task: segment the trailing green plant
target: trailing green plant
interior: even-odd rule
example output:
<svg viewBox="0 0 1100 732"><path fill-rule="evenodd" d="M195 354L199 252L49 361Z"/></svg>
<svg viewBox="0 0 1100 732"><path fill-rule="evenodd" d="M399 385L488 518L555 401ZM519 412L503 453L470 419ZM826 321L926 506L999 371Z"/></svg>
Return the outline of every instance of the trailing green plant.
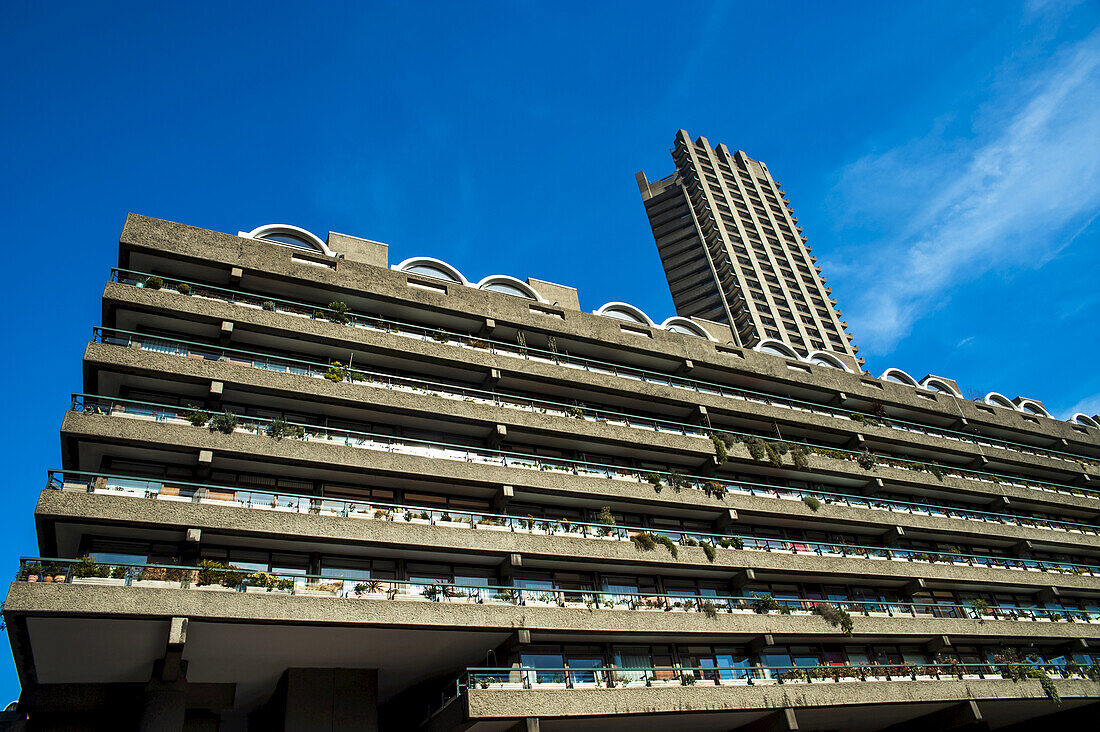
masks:
<svg viewBox="0 0 1100 732"><path fill-rule="evenodd" d="M348 305L341 301L333 301L328 304L329 313L327 317L330 321L341 324L346 324L349 322L348 311Z"/></svg>
<svg viewBox="0 0 1100 732"><path fill-rule="evenodd" d="M833 605L832 603L823 602L814 604L813 612L823 618L834 627L838 627L844 632L846 636L852 636L853 630L853 622L850 614L846 611Z"/></svg>
<svg viewBox="0 0 1100 732"><path fill-rule="evenodd" d="M191 292L191 286L187 283L181 282L176 284L176 289L180 294L189 295Z"/></svg>
<svg viewBox="0 0 1100 732"><path fill-rule="evenodd" d="M760 460L764 459L766 452L764 441L757 437L748 436L742 439L751 457L756 460Z"/></svg>
<svg viewBox="0 0 1100 732"><path fill-rule="evenodd" d="M199 427L205 426L208 422L210 418L210 414L205 410L197 406L188 403L187 408L191 410L187 416L188 421L194 426Z"/></svg>
<svg viewBox="0 0 1100 732"><path fill-rule="evenodd" d="M164 280L158 276L149 276L143 283L144 287L148 289L159 290L164 286Z"/></svg>
<svg viewBox="0 0 1100 732"><path fill-rule="evenodd" d="M278 441L285 437L296 439L304 439L305 431L303 426L291 424L282 418L275 418L269 423L265 429L266 434Z"/></svg>
<svg viewBox="0 0 1100 732"><path fill-rule="evenodd" d="M713 563L715 561L717 553L715 547L711 544L707 542L702 542L701 547L709 562Z"/></svg>
<svg viewBox="0 0 1100 732"><path fill-rule="evenodd" d="M657 545L657 540L654 534L647 532L630 535L630 539L635 546L640 550L645 551L653 551Z"/></svg>
<svg viewBox="0 0 1100 732"><path fill-rule="evenodd" d="M275 304L272 300L267 300L262 302L261 306L263 310L268 311L275 311Z"/></svg>
<svg viewBox="0 0 1100 732"><path fill-rule="evenodd" d="M873 470L876 464L875 456L868 450L866 449L861 452L857 458L857 462L860 467L866 470Z"/></svg>
<svg viewBox="0 0 1100 732"><path fill-rule="evenodd" d="M816 513L820 510L822 504L818 498L811 496L803 496L802 501L810 510Z"/></svg>
<svg viewBox="0 0 1100 732"><path fill-rule="evenodd" d="M716 459L720 463L724 463L728 457L728 451L725 443L716 433L711 433L710 438L714 446Z"/></svg>
<svg viewBox="0 0 1100 732"><path fill-rule="evenodd" d="M678 558L678 548L675 543L668 536L662 535L658 535L656 538L657 543L664 545L673 558Z"/></svg>
<svg viewBox="0 0 1100 732"><path fill-rule="evenodd" d="M209 428L211 432L216 431L226 434L232 434L236 429L238 425L238 418L227 409L223 413L214 415L209 421Z"/></svg>
<svg viewBox="0 0 1100 732"><path fill-rule="evenodd" d="M807 469L809 465L808 455L805 449L799 445L794 445L790 451L794 465L800 469Z"/></svg>

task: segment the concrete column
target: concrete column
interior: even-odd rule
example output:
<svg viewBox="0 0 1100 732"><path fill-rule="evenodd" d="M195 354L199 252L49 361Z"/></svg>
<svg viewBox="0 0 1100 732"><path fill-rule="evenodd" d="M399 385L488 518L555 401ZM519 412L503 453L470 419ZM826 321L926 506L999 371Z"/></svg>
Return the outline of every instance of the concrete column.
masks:
<svg viewBox="0 0 1100 732"><path fill-rule="evenodd" d="M186 678L186 662L171 658L155 662L152 680L147 684L144 694L141 721L139 727L140 732L183 732L186 709L187 683Z"/></svg>
<svg viewBox="0 0 1100 732"><path fill-rule="evenodd" d="M285 694L285 705L278 706L285 711L282 729L286 732L378 732L378 709L377 669L361 669L293 668L286 671L280 684L280 691Z"/></svg>

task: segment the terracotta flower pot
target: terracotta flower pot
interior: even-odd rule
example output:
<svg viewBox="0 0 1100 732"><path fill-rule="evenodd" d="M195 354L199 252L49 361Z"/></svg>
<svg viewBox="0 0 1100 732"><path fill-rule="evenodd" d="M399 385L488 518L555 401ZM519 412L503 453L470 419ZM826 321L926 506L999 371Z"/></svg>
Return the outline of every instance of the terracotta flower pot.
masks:
<svg viewBox="0 0 1100 732"><path fill-rule="evenodd" d="M37 582L39 579L39 575L35 574L29 574L27 577L27 581L30 582Z"/></svg>

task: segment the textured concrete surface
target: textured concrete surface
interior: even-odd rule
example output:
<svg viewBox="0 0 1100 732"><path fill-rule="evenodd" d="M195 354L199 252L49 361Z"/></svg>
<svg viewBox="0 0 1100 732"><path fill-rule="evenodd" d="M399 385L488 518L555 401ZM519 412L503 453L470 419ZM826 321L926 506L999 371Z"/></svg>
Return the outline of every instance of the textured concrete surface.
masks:
<svg viewBox="0 0 1100 732"><path fill-rule="evenodd" d="M582 383L609 395L650 398L686 411L700 404L714 413L775 422L782 427L809 424L850 439L860 434L888 450L906 444L940 452L944 463L951 463L950 456L968 461L984 456L996 464L1046 471L1046 479L1055 482L1070 482L1085 469L1079 464L992 447L985 447L839 419L757 403L688 391L658 384L629 381L613 376L517 359L431 341L417 341L399 335L352 328L320 320L307 320L286 314L240 307L229 303L185 296L170 290L151 290L108 282L104 292L104 303L169 310L209 324L232 320L239 327L330 343L349 342L360 344L380 353L426 359L461 368L497 369L504 375L563 384ZM1100 468L1090 468L1086 470L1100 476ZM932 478L926 473L919 481Z"/></svg>
<svg viewBox="0 0 1100 732"><path fill-rule="evenodd" d="M48 519L75 522L90 520L143 526L200 527L205 537L219 534L275 537L298 536L354 545L419 546L482 554L508 555L517 551L531 560L559 563L563 557L580 561L610 561L633 567L697 567L705 573L725 570L728 577L745 568L818 577L838 576L891 578L900 582L918 578L933 581L959 581L1012 585L1029 588L1054 586L1066 590L1100 590L1100 580L1080 576L918 563L727 549L717 549L715 563L708 562L701 548L680 547L676 560L664 547L644 552L628 542L401 523L369 519L302 514L202 504L44 490L35 513L40 522Z"/></svg>
<svg viewBox="0 0 1100 732"><path fill-rule="evenodd" d="M127 618L159 618L184 617L194 620L331 625L369 624L389 627L474 630L509 630L521 628L539 632L641 633L674 636L682 642L719 635L739 636L812 637L825 641L844 641L844 634L813 614L792 616L720 613L714 620L701 613L546 607L382 599L293 596L281 593L244 593L232 591L12 582L3 608L6 616L73 616ZM981 624L970 620L858 617L853 617L855 637L874 636L896 638L902 642L920 642L947 634L956 644L970 637L1014 639L1033 638L1040 642L1079 638L1100 639L1100 626L988 620Z"/></svg>
<svg viewBox="0 0 1100 732"><path fill-rule="evenodd" d="M148 443L168 445L187 451L212 450L215 455L233 455L279 460L288 459L321 466L339 465L349 469L392 474L415 474L429 477L474 482L488 486L511 485L534 492L569 493L590 499L594 496L649 504L698 508L712 504L716 510L732 508L751 514L800 517L830 522L849 521L886 530L893 526L946 533L962 537L998 537L1013 541L1028 539L1042 543L1100 547L1100 537L955 519L903 514L872 509L850 508L833 504L825 505L816 513L799 501L729 494L722 500L707 497L697 490L684 490L678 493L667 487L658 495L649 484L593 477L583 477L557 471L534 471L497 465L437 459L349 447L340 444L285 439L278 442L265 436L239 432L229 436L194 427L123 418L68 412L61 429L63 447L68 445L64 467L96 471L100 466L77 463L76 446L83 440L137 444Z"/></svg>
<svg viewBox="0 0 1100 732"><path fill-rule="evenodd" d="M260 272L304 284L315 284L333 292L366 293L386 301L411 300L428 309L468 317L468 313L480 313L506 324L534 331L553 331L584 341L618 345L623 349L660 358L691 359L700 370L767 376L781 384L825 391L842 391L852 397L877 400L919 411L951 417L963 416L973 424L1013 429L1095 447L1100 437L1078 433L1068 423L1037 416L1038 424L1027 421L1021 413L995 408L992 414L969 402L931 392L921 397L911 387L812 365L809 373L787 369L786 359L723 345L721 351L709 341L654 329L649 339L622 333L616 320L577 311L562 310L562 320L531 313L528 302L501 294L452 285L445 294L408 288L406 274L349 260L334 260L335 269L316 267L294 262L289 249L201 228L130 214L120 237L120 261L125 266L128 251L158 252L175 258L241 267L247 272Z"/></svg>
<svg viewBox="0 0 1100 732"><path fill-rule="evenodd" d="M940 702L1028 698L1046 700L1037 681L976 680L972 681L928 681L762 685L729 687L698 684L688 687L670 687L566 690L470 690L468 694L468 713L471 718L572 717L618 714L653 714L665 712L780 709L843 705L869 705L890 703ZM1055 683L1063 699L1100 696L1100 686L1091 681L1060 680Z"/></svg>

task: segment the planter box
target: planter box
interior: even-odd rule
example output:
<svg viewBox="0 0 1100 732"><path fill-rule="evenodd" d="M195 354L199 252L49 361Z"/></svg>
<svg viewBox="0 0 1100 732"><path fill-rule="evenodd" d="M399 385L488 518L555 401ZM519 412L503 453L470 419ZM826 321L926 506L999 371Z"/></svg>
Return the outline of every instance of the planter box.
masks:
<svg viewBox="0 0 1100 732"><path fill-rule="evenodd" d="M178 581L156 580L132 580L132 586L135 587L152 588L173 589L177 589L181 587L181 583Z"/></svg>
<svg viewBox="0 0 1100 732"><path fill-rule="evenodd" d="M84 577L80 578L72 578L72 584L100 585L107 586L124 586L126 581L125 579L117 578Z"/></svg>
<svg viewBox="0 0 1100 732"><path fill-rule="evenodd" d="M437 521L434 525L441 527L464 528L469 528L471 525L465 522L451 521Z"/></svg>
<svg viewBox="0 0 1100 732"><path fill-rule="evenodd" d="M203 585L191 584L189 589L201 591L228 592L236 592L236 588L229 588L218 584L210 585Z"/></svg>

